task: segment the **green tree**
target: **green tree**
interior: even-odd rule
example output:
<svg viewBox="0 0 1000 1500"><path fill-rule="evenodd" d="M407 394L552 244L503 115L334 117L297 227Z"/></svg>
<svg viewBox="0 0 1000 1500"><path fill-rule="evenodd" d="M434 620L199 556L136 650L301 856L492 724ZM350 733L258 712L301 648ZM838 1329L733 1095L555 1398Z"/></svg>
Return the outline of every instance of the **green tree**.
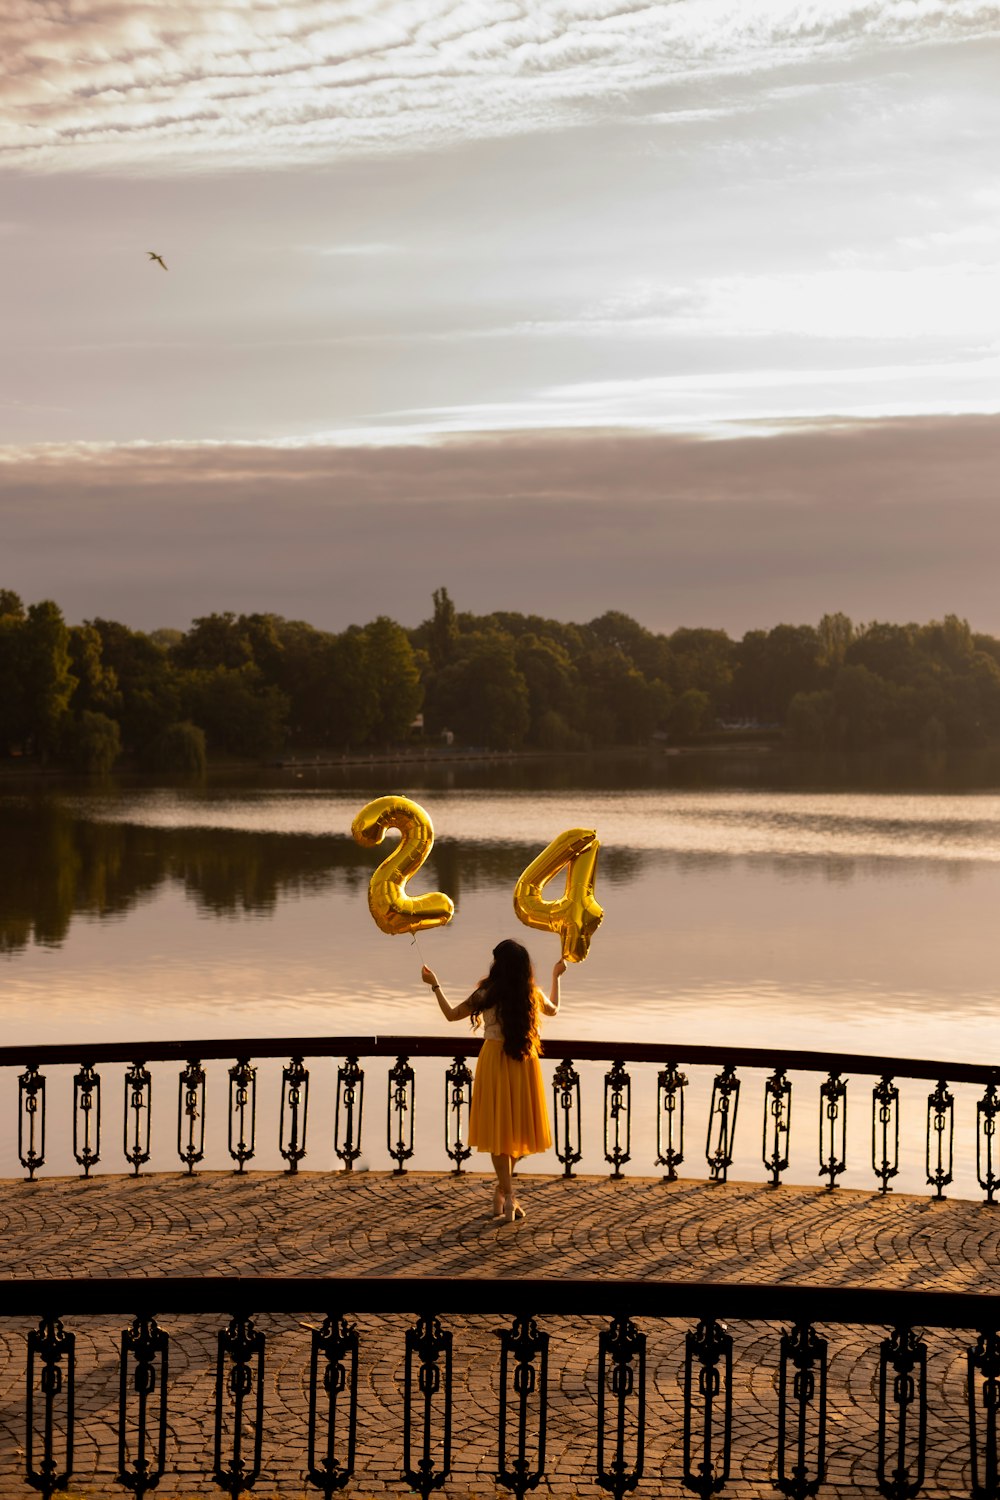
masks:
<svg viewBox="0 0 1000 1500"><path fill-rule="evenodd" d="M847 651L854 638L854 626L849 617L843 612L822 615L817 629L818 643L818 658L820 666L829 670L836 670L845 663Z"/></svg>
<svg viewBox="0 0 1000 1500"><path fill-rule="evenodd" d="M70 721L64 735L62 755L76 769L100 776L109 775L121 753L121 739L118 722L102 713L85 710Z"/></svg>
<svg viewBox="0 0 1000 1500"><path fill-rule="evenodd" d="M369 738L377 743L390 743L403 739L407 735L423 701L424 692L413 647L405 630L388 617L380 616L364 628L371 683L374 688L373 715Z"/></svg>
<svg viewBox="0 0 1000 1500"><path fill-rule="evenodd" d="M69 633L58 606L53 601L43 601L29 606L21 637L20 667L21 671L21 688L27 733L35 749L44 760L57 750L69 711L69 705L78 681L71 672Z"/></svg>
<svg viewBox="0 0 1000 1500"><path fill-rule="evenodd" d="M186 720L166 726L146 748L145 762L153 769L198 776L203 776L207 768L207 751L204 730Z"/></svg>
<svg viewBox="0 0 1000 1500"><path fill-rule="evenodd" d="M439 670L446 666L455 658L459 637L455 607L446 588L435 589L432 596L434 609L432 619L427 623L426 638L427 649L432 669Z"/></svg>
<svg viewBox="0 0 1000 1500"><path fill-rule="evenodd" d="M25 614L23 602L16 592L0 587L0 620L7 615L17 620L22 620Z"/></svg>
<svg viewBox="0 0 1000 1500"><path fill-rule="evenodd" d="M465 743L503 750L518 748L524 741L530 725L530 701L527 683L517 664L513 640L492 631L467 637L462 641L462 653L456 661L431 678L428 687L428 717L435 734L449 728Z"/></svg>

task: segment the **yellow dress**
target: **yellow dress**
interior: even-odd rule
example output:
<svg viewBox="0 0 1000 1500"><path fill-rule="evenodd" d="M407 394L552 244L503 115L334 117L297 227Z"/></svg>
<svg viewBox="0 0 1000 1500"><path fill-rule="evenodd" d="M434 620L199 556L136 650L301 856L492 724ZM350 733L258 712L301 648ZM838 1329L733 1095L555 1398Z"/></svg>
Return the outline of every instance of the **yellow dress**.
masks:
<svg viewBox="0 0 1000 1500"><path fill-rule="evenodd" d="M549 1149L552 1141L542 1073L537 1052L522 1059L513 1058L504 1053L503 1036L495 1010L483 1012L484 1036L475 1071L470 1112L470 1144L479 1151L519 1158Z"/></svg>

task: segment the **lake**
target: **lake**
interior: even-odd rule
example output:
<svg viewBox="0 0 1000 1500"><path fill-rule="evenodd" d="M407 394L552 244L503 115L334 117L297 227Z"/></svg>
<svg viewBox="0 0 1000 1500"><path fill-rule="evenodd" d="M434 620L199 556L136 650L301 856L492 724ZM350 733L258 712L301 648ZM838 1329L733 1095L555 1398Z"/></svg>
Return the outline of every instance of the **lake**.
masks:
<svg viewBox="0 0 1000 1500"><path fill-rule="evenodd" d="M419 768L296 768L214 778L206 784L0 782L0 979L5 1042L447 1031L419 972L422 953L454 1001L473 989L499 936L524 938L545 985L558 940L519 927L512 910L513 884L529 860L562 829L595 827L602 842L596 890L606 914L586 964L571 967L563 982L563 1012L549 1032L562 1037L695 1043L713 1041L977 1060L1000 1056L996 932L1000 895L1000 793L975 783L929 787L917 773L903 791L855 784L766 757L658 757L646 760L435 764ZM387 791L406 792L429 810L437 834L433 854L409 890L445 890L457 903L453 923L412 939L382 935L367 913L366 884L382 853L356 847L348 828L363 803Z"/></svg>

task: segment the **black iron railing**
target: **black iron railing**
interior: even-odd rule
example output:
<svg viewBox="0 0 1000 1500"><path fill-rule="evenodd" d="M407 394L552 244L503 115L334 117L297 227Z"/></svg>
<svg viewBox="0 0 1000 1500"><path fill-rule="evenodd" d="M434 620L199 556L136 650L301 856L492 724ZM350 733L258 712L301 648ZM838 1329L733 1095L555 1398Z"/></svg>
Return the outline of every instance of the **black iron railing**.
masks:
<svg viewBox="0 0 1000 1500"><path fill-rule="evenodd" d="M517 1497L560 1476L546 1439L557 1421L562 1455L568 1419L579 1456L574 1472L620 1500L646 1478L649 1493L664 1493L670 1483L704 1497L727 1491L738 1458L740 1484L768 1485L799 1500L831 1484L901 1500L926 1492L991 1500L1000 1495L1000 1298L970 1295L787 1286L559 1280L153 1278L0 1281L0 1317L25 1323L22 1480L41 1494L111 1478L140 1498L177 1466L177 1432L185 1431L184 1469L233 1496L252 1489L264 1471L281 1488L296 1478L327 1497L357 1481L388 1478L426 1499L451 1478L455 1446L463 1448L458 1482L490 1478ZM763 1365L766 1376L748 1444L742 1402ZM277 1395L272 1355L298 1402ZM483 1339L483 1314L505 1319ZM15 1412L6 1371L5 1421ZM76 1348L84 1324L89 1365ZM8 1362L18 1336L4 1328ZM109 1314L130 1319L119 1334ZM204 1381L192 1379L191 1349ZM84 1447L88 1455L82 1474L75 1458ZM832 1343L848 1347L831 1361Z"/></svg>
<svg viewBox="0 0 1000 1500"><path fill-rule="evenodd" d="M1000 1153L995 1132L1000 1105L1000 1066L869 1055L740 1047L549 1041L544 1054L556 1064L552 1078L555 1150L566 1178L583 1159L580 1062L608 1062L603 1095L603 1156L615 1178L632 1158L633 1082L629 1064L656 1066L656 1131L645 1158L673 1182L690 1151L685 1132L686 1066L708 1065L714 1069L704 1150L710 1181L725 1182L733 1160L742 1084L738 1069L764 1070L761 1161L776 1187L789 1167L794 1073L818 1073L818 1173L832 1190L847 1168L848 1081L859 1076L870 1078L871 1168L881 1193L889 1192L900 1167L900 1079L929 1081L924 1132L926 1180L938 1200L953 1180L955 1165L955 1084L981 1087L975 1110L976 1174L987 1203L995 1203L1000 1185ZM177 1085L177 1155L189 1173L205 1158L206 1061L229 1059L228 1152L241 1173L257 1153L257 1061L283 1059L277 1147L292 1174L307 1155L310 1077L307 1059L337 1058L333 1152L348 1171L362 1154L366 1075L363 1059L394 1058L387 1073L386 1148L400 1175L413 1155L416 1082L412 1058L451 1058L444 1080L444 1145L456 1173L469 1158L468 1119L472 1081L469 1063L478 1043L419 1036L353 1036L348 1037L258 1038L0 1048L0 1068L18 1068L18 1155L28 1177L33 1179L46 1161L47 1068L74 1063L72 1149L84 1177L103 1159L101 1066L124 1062L122 1156L136 1175L150 1159L153 1082L148 1063L182 1062Z"/></svg>

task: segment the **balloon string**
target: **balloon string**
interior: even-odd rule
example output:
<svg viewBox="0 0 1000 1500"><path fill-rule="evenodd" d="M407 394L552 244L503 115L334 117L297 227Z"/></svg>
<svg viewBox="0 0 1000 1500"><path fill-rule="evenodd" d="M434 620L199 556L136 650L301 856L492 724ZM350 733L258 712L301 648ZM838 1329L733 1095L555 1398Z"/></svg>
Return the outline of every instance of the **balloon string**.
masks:
<svg viewBox="0 0 1000 1500"><path fill-rule="evenodd" d="M416 948L421 961L421 966L426 967L426 963L418 941L417 933L415 931L411 933L413 943Z"/></svg>

